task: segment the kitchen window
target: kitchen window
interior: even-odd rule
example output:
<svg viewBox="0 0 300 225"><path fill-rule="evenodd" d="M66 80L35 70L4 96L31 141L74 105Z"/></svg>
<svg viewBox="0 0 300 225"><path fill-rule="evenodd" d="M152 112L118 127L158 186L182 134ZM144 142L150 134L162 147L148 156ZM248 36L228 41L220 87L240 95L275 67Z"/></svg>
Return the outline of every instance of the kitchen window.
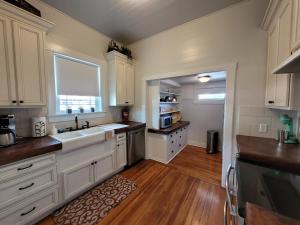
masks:
<svg viewBox="0 0 300 225"><path fill-rule="evenodd" d="M226 96L226 92L225 83L224 84L220 82L221 83L214 83L208 84L204 86L196 87L195 92L195 102L201 104L224 104Z"/></svg>
<svg viewBox="0 0 300 225"><path fill-rule="evenodd" d="M75 58L60 54L54 54L54 69L55 77L56 115L72 114L98 112L102 112L102 101L100 87L101 78L100 73L100 65L92 63Z"/></svg>
<svg viewBox="0 0 300 225"><path fill-rule="evenodd" d="M224 100L225 98L225 93L214 93L212 94L199 94L198 97L199 100Z"/></svg>

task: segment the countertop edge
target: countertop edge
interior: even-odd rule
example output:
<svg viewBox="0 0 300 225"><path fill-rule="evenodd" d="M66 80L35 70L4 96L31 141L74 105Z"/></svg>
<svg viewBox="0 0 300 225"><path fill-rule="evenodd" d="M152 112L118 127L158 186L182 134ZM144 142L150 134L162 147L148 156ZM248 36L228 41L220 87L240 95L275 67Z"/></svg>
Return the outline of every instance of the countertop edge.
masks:
<svg viewBox="0 0 300 225"><path fill-rule="evenodd" d="M167 135L174 132L175 131L189 125L191 123L188 121L178 121L180 122L176 122L178 123L171 125L176 127L173 128L171 127L164 129L158 129L148 128L148 132L150 133L161 134Z"/></svg>

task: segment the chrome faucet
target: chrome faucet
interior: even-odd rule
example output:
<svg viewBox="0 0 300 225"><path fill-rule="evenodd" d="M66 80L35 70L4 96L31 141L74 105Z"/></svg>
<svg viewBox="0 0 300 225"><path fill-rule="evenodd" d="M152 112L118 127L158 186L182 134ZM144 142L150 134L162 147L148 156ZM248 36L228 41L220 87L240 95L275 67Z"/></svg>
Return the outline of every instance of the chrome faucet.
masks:
<svg viewBox="0 0 300 225"><path fill-rule="evenodd" d="M78 130L79 129L78 124L78 116L75 116L75 122L76 128L74 129Z"/></svg>

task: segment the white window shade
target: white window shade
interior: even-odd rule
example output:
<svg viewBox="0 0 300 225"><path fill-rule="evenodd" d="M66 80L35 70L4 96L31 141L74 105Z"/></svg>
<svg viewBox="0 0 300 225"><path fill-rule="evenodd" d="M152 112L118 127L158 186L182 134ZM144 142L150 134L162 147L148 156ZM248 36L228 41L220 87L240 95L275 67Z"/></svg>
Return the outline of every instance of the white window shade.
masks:
<svg viewBox="0 0 300 225"><path fill-rule="evenodd" d="M87 96L100 96L100 66L86 62L68 57L60 55L55 55L55 65L56 87L56 95L66 95Z"/></svg>

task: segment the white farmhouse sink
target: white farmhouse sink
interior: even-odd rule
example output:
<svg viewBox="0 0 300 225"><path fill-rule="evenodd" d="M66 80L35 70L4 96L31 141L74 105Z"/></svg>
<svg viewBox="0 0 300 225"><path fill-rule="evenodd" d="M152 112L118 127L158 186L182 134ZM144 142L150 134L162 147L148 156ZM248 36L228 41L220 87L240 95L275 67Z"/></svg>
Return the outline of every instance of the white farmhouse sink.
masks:
<svg viewBox="0 0 300 225"><path fill-rule="evenodd" d="M86 146L105 141L105 131L108 131L108 129L104 129L100 127L92 127L94 128L90 128L82 130L74 131L58 134L52 135L52 137L56 139L61 142L62 142L62 151L65 152L71 151Z"/></svg>

